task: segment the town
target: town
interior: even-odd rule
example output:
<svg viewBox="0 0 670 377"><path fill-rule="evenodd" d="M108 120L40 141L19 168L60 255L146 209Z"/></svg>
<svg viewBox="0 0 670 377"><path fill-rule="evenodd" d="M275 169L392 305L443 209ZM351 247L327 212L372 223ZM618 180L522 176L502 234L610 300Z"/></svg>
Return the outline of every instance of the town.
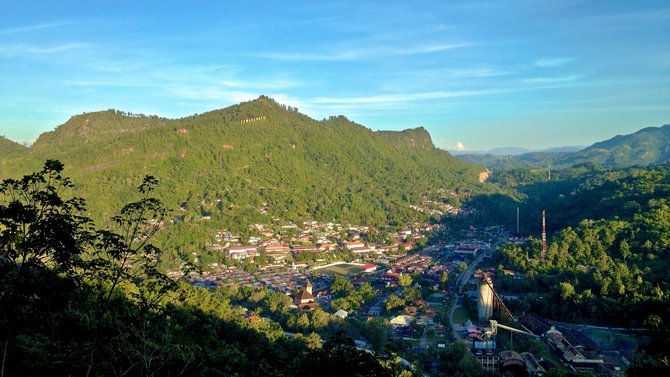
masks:
<svg viewBox="0 0 670 377"><path fill-rule="evenodd" d="M521 243L526 239L511 235L504 227L494 226L481 229L471 226L460 233L458 238L448 242L436 238L444 231L442 224L417 224L398 230L379 231L366 226L308 221L301 224L290 223L279 225L252 224L247 235L234 234L226 230L217 231L208 244L207 257L193 255L193 263L200 267L198 272L184 276L192 285L210 289L234 286L268 291L288 296L296 313L322 310L343 321L352 320L368 322L373 318L380 319L386 328L387 338L405 359L417 360L416 355L434 349L443 349L454 342L463 342L486 373L508 372L539 376L554 368L563 368L575 371L587 371L606 376L623 376L627 359L620 353L604 349L573 327L551 322L528 313L512 315L505 304L513 308L520 295L496 291L493 287L495 279L525 279L513 270L496 268L492 261L497 247L508 242ZM363 286L373 293L361 302L353 303L346 296ZM427 376L437 365L433 362L414 364ZM355 342L363 349L378 349L363 337ZM181 272L175 270L168 273L173 278L182 277ZM501 318L516 327L509 327L492 318ZM349 291L340 289L343 281L351 286ZM516 351L520 346L537 352ZM515 347L512 332L518 333Z"/></svg>

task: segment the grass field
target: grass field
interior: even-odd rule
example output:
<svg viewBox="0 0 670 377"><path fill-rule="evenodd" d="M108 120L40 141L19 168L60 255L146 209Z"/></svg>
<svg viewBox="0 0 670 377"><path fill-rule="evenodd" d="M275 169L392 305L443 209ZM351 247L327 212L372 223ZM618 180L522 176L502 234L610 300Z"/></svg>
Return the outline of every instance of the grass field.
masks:
<svg viewBox="0 0 670 377"><path fill-rule="evenodd" d="M467 311L462 307L458 307L454 312L453 318L453 322L454 324L458 324L460 325L468 319L469 319Z"/></svg>
<svg viewBox="0 0 670 377"><path fill-rule="evenodd" d="M317 274L328 275L348 275L357 274L362 272L360 266L353 265L349 264L343 264L339 265L331 266L330 267L319 269L313 272Z"/></svg>

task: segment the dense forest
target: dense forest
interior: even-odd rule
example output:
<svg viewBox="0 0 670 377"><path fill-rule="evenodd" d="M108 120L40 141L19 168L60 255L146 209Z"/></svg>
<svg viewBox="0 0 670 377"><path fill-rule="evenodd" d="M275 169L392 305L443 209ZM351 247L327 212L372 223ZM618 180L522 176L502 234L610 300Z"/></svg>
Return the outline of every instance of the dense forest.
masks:
<svg viewBox="0 0 670 377"><path fill-rule="evenodd" d="M510 280L508 288L514 291L536 293L529 296L529 302L535 310L549 317L572 321L582 321L631 326L641 326L652 316L659 316L665 324L670 324L670 308L667 303L670 296L670 204L670 165L614 170L606 170L594 164L587 164L553 172L550 181L545 173L521 169L498 173L492 180L512 191L511 195L477 196L463 204L472 211L468 218L448 220L489 224L505 224L513 230L517 207L521 215L520 228L522 234L531 234L529 240L523 244L509 244L499 250L499 269L510 268L526 275L526 280ZM541 260L541 213L544 208L547 214L548 246L545 261ZM563 305L546 305L547 301L561 301ZM542 295L547 292L553 292L553 296Z"/></svg>
<svg viewBox="0 0 670 377"><path fill-rule="evenodd" d="M153 195L157 182L153 177L144 177L134 201L122 207L110 221L110 227L98 228L86 215L86 202L72 195L74 184L62 176L63 164L49 160L42 170L19 179L7 179L0 184L0 343L2 355L0 373L4 376L37 375L111 375L140 376L160 375L247 376L322 375L325 367L330 375L353 376L377 376L412 375L400 367L395 358L357 350L352 339L335 327L325 340L312 332L293 338L285 337L281 324L264 316L263 310L280 314L286 311L286 296L246 290L239 291L221 290L212 292L169 280L155 269L161 250L150 244L166 211ZM296 331L329 325L329 316L314 311L305 324L300 317L293 325ZM237 303L243 301L264 305L251 313Z"/></svg>
<svg viewBox="0 0 670 377"><path fill-rule="evenodd" d="M511 191L510 195L475 197L463 205L471 209L470 221L503 223L514 229L515 209L519 207L521 215L521 233L531 235L525 243L508 244L498 249L494 263L497 267L496 287L504 292L523 294L523 300L514 306L518 312L531 312L550 319L574 323L629 328L648 336L649 343L644 342L629 375L643 375L650 370L665 373L670 367L668 334L670 329L670 165L608 170L594 164L583 164L552 172L551 181L546 171L519 169L497 172L492 181ZM547 215L548 244L545 260L542 259L541 228L541 212L545 208ZM503 269L512 269L524 279L504 275Z"/></svg>
<svg viewBox="0 0 670 377"><path fill-rule="evenodd" d="M100 222L131 197L133 183L146 174L154 175L162 182L156 193L173 212L173 221L199 222L199 228L244 230L249 223L272 223L273 219L294 220L310 219L382 226L403 224L427 217L410 208L410 204L419 204L425 195L437 200L446 200L437 194L441 188L462 197L492 189L478 181L483 167L465 163L434 147L427 130L420 128L396 132L382 131L374 132L341 116L316 121L267 97L219 110L175 120L119 112L114 110L78 115L51 132L44 133L29 149L0 158L0 178L15 177L21 172L35 170L47 159L57 159L65 163L67 175L76 180L76 194L88 198L90 216Z"/></svg>

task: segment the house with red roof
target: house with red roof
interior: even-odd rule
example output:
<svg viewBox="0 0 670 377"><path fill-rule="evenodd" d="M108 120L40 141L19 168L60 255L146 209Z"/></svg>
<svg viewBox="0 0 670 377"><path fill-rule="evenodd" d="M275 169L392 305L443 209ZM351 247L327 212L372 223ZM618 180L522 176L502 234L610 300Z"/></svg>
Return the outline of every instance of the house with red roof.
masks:
<svg viewBox="0 0 670 377"><path fill-rule="evenodd" d="M370 273L374 272L377 268L377 265L373 264L366 264L360 267L365 273Z"/></svg>

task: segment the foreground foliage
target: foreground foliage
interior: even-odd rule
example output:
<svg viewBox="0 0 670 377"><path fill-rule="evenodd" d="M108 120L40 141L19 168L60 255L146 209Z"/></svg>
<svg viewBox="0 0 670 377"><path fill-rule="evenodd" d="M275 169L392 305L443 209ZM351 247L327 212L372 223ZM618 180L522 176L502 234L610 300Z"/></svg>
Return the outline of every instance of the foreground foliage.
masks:
<svg viewBox="0 0 670 377"><path fill-rule="evenodd" d="M352 369L358 369L362 375L390 376L400 372L389 362L352 347L350 339L340 335L332 337L322 346L318 341L309 348L309 338L291 340L284 337L282 327L271 321L246 318L242 309L223 299L216 299L212 293L170 281L157 271L156 264L161 251L150 244L151 237L161 226L164 213L160 202L151 196L156 180L147 176L139 188L140 198L122 208L105 229L98 230L85 215L85 202L77 198L63 199L72 188L72 181L61 176L63 164L49 160L41 171L16 180L5 180L0 187L0 344L2 354L0 376L63 375L204 375L208 376L239 375L285 376L300 371L306 375L317 375L319 365L330 365L332 375L356 375Z"/></svg>

